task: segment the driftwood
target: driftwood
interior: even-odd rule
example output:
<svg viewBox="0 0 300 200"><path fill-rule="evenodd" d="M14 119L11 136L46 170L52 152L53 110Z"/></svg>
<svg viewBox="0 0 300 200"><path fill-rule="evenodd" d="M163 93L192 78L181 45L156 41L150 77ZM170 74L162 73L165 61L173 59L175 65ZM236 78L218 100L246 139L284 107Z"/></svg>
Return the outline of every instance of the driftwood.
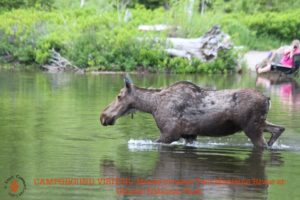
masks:
<svg viewBox="0 0 300 200"><path fill-rule="evenodd" d="M167 53L172 56L184 57L189 59L196 58L200 60L205 62L214 60L217 56L219 51L225 49L230 50L233 46L230 40L230 36L222 32L221 31L220 26L216 25L203 36L198 38L191 39L181 38L167 38L167 44L172 47L166 48Z"/></svg>
<svg viewBox="0 0 300 200"><path fill-rule="evenodd" d="M70 71L82 74L83 72L84 74L84 70L81 69L74 65L68 60L62 56L54 49L51 49L50 52L50 59L48 60L48 64L42 65L42 68L48 71L48 72L55 73L59 72Z"/></svg>

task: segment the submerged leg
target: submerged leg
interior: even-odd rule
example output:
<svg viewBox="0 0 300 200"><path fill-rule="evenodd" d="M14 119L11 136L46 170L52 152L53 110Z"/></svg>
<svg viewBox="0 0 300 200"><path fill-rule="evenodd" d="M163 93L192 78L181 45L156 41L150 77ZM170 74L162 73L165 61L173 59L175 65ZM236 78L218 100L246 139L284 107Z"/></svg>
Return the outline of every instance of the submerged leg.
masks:
<svg viewBox="0 0 300 200"><path fill-rule="evenodd" d="M197 139L197 135L182 135L181 137L185 139L185 143L187 144L191 144Z"/></svg>
<svg viewBox="0 0 300 200"><path fill-rule="evenodd" d="M158 143L164 143L168 144L171 143L180 139L180 135L176 134L168 133L161 133L161 134L160 138L155 141Z"/></svg>
<svg viewBox="0 0 300 200"><path fill-rule="evenodd" d="M249 122L242 127L242 128L245 133L251 141L255 147L262 148L268 147L263 136L263 128L265 124L265 119L261 118L260 115L256 114L258 115L254 115L247 121Z"/></svg>
<svg viewBox="0 0 300 200"><path fill-rule="evenodd" d="M276 125L268 122L266 122L266 127L265 125L264 131L269 132L272 134L270 140L268 142L268 146L272 146L274 143L283 132L284 132L285 128L281 126Z"/></svg>
<svg viewBox="0 0 300 200"><path fill-rule="evenodd" d="M259 148L263 148L267 147L267 145L263 136L263 133L260 131L245 131L246 134L250 139L254 146Z"/></svg>

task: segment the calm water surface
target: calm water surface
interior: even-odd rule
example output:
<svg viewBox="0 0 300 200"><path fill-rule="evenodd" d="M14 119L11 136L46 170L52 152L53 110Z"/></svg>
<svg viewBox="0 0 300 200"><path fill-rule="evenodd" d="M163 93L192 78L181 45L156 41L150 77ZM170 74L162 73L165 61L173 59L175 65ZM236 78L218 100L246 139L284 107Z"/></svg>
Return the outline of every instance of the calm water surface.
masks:
<svg viewBox="0 0 300 200"><path fill-rule="evenodd" d="M300 93L299 80L272 76L257 78L251 74L226 76L180 75L131 75L136 85L144 87L164 87L180 80L189 80L201 86L218 89L229 88L256 88L272 98L272 105L267 119L274 123L284 125L286 130L274 147L263 152L253 150L250 142L243 133L221 138L198 138L197 143L187 146L181 141L168 145L158 145L151 142L159 137L159 132L150 114L137 113L132 120L129 115L119 119L115 126L107 127L100 126L99 114L115 97L123 85L122 75L94 75L50 74L39 72L12 72L0 71L0 185L0 199L15 199L11 195L18 194L23 187L23 183L17 178L18 188L13 193L12 182L6 180L12 176L20 175L25 180L26 188L20 199L161 199L300 199ZM56 178L90 178L86 185L49 184ZM130 185L98 184L98 178L113 178L114 176L130 181ZM224 180L247 181L254 179L265 181L276 181L271 184L247 184L220 181ZM189 180L194 182L169 183L163 182L169 180ZM135 194L118 194L117 190L122 188ZM148 184L138 184L137 180L149 180ZM153 194L170 190L173 194ZM136 194L142 191L148 191L143 194ZM42 183L48 179L48 184ZM213 181L219 180L218 185ZM267 132L264 137L269 138Z"/></svg>

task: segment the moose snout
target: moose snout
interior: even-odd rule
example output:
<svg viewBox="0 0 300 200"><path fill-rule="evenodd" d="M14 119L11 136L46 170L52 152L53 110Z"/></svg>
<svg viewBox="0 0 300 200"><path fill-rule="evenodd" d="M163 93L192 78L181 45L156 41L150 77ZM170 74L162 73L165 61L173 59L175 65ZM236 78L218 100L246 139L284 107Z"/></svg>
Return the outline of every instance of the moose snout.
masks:
<svg viewBox="0 0 300 200"><path fill-rule="evenodd" d="M113 117L111 118L106 115L107 114L102 113L100 117L100 121L103 126L112 125L114 124L115 120Z"/></svg>
<svg viewBox="0 0 300 200"><path fill-rule="evenodd" d="M100 117L100 123L104 126L108 125L106 124L106 120L105 120L106 118L105 114L101 114Z"/></svg>

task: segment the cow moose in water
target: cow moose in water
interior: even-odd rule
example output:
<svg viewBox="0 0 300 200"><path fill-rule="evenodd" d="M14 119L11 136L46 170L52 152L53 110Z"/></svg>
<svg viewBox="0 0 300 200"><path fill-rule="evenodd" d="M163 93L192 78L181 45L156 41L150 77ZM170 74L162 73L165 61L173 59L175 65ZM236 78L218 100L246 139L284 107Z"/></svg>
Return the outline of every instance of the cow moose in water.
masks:
<svg viewBox="0 0 300 200"><path fill-rule="evenodd" d="M266 122L267 115L269 108L270 99L254 89L245 89L211 90L202 88L188 81L181 81L163 89L150 89L140 88L134 85L129 77L125 76L125 86L120 92L116 98L109 106L105 108L101 114L100 119L101 124L105 126L110 125L114 125L115 121L120 117L133 112L135 110L152 114L161 133L160 137L156 142L163 143L169 143L184 138L187 142L191 142L199 136L209 136L214 137L230 135L242 131L249 137L254 146L261 148L268 146L272 146L286 128ZM263 131L272 133L267 145L263 136Z"/></svg>

